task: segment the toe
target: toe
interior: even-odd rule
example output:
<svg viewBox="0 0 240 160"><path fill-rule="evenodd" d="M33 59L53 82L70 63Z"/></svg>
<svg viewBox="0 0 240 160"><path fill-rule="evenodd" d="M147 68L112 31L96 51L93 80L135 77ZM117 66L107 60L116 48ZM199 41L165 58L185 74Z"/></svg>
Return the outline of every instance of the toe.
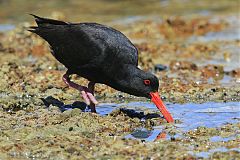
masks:
<svg viewBox="0 0 240 160"><path fill-rule="evenodd" d="M94 97L92 93L87 92L87 95L91 102L95 104L96 106L98 103L98 102L95 97Z"/></svg>
<svg viewBox="0 0 240 160"><path fill-rule="evenodd" d="M81 91L82 96L85 101L87 105L90 105L90 99L88 97L87 93L85 91Z"/></svg>

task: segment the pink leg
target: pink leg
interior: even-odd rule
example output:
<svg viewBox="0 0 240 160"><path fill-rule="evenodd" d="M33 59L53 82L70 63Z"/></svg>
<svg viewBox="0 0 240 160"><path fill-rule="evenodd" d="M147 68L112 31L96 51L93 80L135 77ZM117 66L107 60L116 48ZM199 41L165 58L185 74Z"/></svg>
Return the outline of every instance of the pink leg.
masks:
<svg viewBox="0 0 240 160"><path fill-rule="evenodd" d="M94 87L95 83L93 82L89 82L88 85L88 89L90 90L91 94L87 93L88 96L93 98L93 96L95 100L94 93ZM91 101L90 106L91 112L97 113L96 112L95 104L96 106L96 104Z"/></svg>
<svg viewBox="0 0 240 160"><path fill-rule="evenodd" d="M95 107L95 105L98 104L98 103L94 96L93 97L94 88L94 84L96 83L91 82L89 83L89 87L91 87L91 89L88 88L77 84L71 81L69 77L69 74L67 73L63 75L63 80L67 85L80 91L82 95L82 96L85 101L87 105L92 105L90 104L94 105L94 109Z"/></svg>

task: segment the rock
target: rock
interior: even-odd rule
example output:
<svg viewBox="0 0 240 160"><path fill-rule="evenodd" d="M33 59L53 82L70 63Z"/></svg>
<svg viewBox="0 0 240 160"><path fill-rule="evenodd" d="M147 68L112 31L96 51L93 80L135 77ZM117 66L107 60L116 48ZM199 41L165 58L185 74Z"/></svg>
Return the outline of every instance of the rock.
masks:
<svg viewBox="0 0 240 160"><path fill-rule="evenodd" d="M156 64L154 67L155 72L158 71L163 71L167 69L167 66L162 65L160 64Z"/></svg>

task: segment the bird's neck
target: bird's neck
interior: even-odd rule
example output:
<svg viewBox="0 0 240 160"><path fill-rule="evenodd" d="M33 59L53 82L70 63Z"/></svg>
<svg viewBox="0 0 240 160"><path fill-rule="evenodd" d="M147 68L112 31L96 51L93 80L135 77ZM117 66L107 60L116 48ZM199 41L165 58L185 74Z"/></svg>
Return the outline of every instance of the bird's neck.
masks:
<svg viewBox="0 0 240 160"><path fill-rule="evenodd" d="M119 80L123 80L124 82L124 80L129 82L136 76L140 76L145 73L144 71L140 70L137 66L128 64L124 64L126 65L123 65L119 71L118 81Z"/></svg>
<svg viewBox="0 0 240 160"><path fill-rule="evenodd" d="M131 65L123 65L117 72L115 77L114 75L114 79L111 80L110 84L107 84L113 88L118 90L124 92L131 94L133 93L129 93L129 90L135 88L133 87L132 87L134 80L137 77L141 77L141 75L145 73L144 71L140 70L137 66Z"/></svg>

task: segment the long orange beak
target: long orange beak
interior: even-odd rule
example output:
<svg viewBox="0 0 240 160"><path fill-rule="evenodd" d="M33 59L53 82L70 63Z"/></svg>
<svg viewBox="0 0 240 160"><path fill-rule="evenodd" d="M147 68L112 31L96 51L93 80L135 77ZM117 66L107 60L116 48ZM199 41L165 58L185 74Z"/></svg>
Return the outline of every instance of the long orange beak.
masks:
<svg viewBox="0 0 240 160"><path fill-rule="evenodd" d="M167 121L167 122L171 123L175 121L174 120L171 115L169 111L167 109L160 97L158 93L159 92L152 92L150 94L151 96L151 100L157 107L163 115L164 117Z"/></svg>

